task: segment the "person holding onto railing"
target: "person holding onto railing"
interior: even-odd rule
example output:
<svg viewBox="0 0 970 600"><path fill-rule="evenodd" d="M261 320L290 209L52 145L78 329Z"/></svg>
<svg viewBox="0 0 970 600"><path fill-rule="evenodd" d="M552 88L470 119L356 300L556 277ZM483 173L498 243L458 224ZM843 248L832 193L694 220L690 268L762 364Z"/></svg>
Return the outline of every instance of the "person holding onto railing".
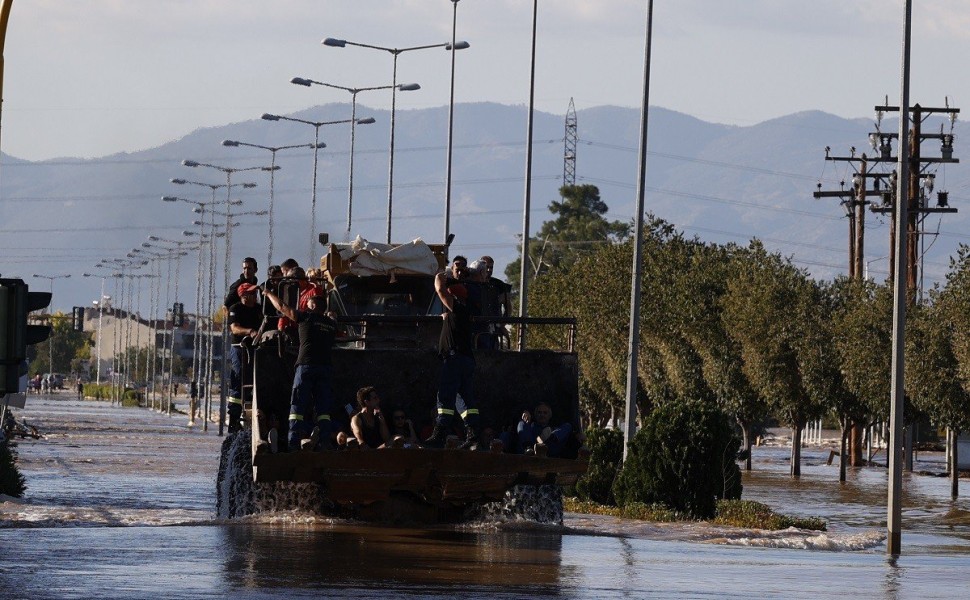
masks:
<svg viewBox="0 0 970 600"><path fill-rule="evenodd" d="M326 312L326 298L323 288L317 288L313 294L307 297L307 310L295 310L282 302L278 296L270 291L263 292L279 312L295 323L299 334L299 349L291 396L288 445L290 451L299 450L304 440L310 438L306 445L309 450L316 450L320 439L329 440L331 431L331 411L333 402L331 354L337 331L337 324L333 318L333 313Z"/></svg>

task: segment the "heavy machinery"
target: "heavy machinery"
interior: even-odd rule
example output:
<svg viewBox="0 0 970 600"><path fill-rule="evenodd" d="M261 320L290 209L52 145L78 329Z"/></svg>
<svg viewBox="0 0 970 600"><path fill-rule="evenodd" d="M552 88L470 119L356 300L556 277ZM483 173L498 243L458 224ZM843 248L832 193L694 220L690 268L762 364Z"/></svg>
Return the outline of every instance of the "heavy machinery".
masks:
<svg viewBox="0 0 970 600"><path fill-rule="evenodd" d="M466 518L480 506L505 499L511 489L532 499L555 494L559 487L573 484L587 469L587 454L577 441L560 458L520 454L495 449L467 450L392 447L375 450L344 450L271 452L267 439L268 428L276 426L282 441L289 407L296 348L287 336L271 330L249 348L252 379L246 388L251 389L245 444L234 433L224 445L219 484L219 514L228 517L281 508L281 489L314 505L308 507L365 519L424 521L452 521ZM377 386L387 413L390 406L406 411L419 430L433 421L441 362L436 351L443 308L434 290L433 275L447 266L447 246L415 242L390 246L358 240L351 244L331 244L321 262L319 281L328 289L328 306L345 332L333 350L334 423L346 422L358 388L369 385ZM528 318L475 316L476 330L493 338L495 349L476 350L475 392L479 401L482 428L513 433L521 415L541 401L550 404L558 421L570 421L578 432L578 363L573 347L576 320L568 318ZM529 338L558 341L558 347L516 350L511 342L523 325L544 334ZM294 307L301 282L282 279L279 297ZM536 496L536 486L553 486ZM293 494L294 484L308 486Z"/></svg>

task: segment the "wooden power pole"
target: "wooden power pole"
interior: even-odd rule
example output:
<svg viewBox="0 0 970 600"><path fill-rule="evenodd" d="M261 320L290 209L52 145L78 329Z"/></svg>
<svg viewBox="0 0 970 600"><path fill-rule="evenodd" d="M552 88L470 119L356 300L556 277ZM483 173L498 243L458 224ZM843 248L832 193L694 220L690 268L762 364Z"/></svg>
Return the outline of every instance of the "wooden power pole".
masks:
<svg viewBox="0 0 970 600"><path fill-rule="evenodd" d="M910 305L916 301L920 271L919 243L922 225L927 215L934 213L956 213L957 209L949 207L947 191L938 191L936 205L931 207L930 202L936 173L930 171L940 164L959 163L958 159L953 158L953 125L960 110L947 104L944 108L926 108L917 104L910 108L912 126L909 131L910 165L907 184L906 276L907 298ZM899 182L894 167L898 160L893 154L893 140L898 140L899 134L881 131L881 119L886 112L899 112L899 107L886 104L876 106L875 131L868 135L874 153L871 157L864 153L858 156L852 147L848 156L830 155L830 149L826 148L826 160L847 164L853 169L852 184L848 189L843 181L840 189L823 191L819 182L814 198L838 198L849 220L849 277L855 279L865 278L865 207L869 205L872 213L893 215ZM863 423L856 423L852 426L848 462L853 466L862 465L862 445ZM950 118L950 132L946 133L942 124L939 133L923 133L923 124L929 116L945 114ZM927 140L938 140L940 144L940 156L923 156L920 145ZM890 218L890 250L894 247L896 232L895 219ZM893 274L895 267L895 256L889 251L889 272ZM844 469L840 477L844 481Z"/></svg>

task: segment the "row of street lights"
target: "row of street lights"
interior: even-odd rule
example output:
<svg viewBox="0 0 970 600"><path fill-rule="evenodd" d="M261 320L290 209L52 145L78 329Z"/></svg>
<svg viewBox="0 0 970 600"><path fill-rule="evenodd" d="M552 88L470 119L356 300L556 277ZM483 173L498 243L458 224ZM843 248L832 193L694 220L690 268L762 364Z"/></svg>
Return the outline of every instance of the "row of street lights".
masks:
<svg viewBox="0 0 970 600"><path fill-rule="evenodd" d="M236 168L190 160L181 161L184 167L214 169L225 174L225 182L217 184L180 178L170 179L173 184L209 188L212 199L204 201L164 195L163 202L187 202L200 217L194 221L198 231L184 231L183 235L197 237L191 242L165 239L153 236L139 248L133 249L126 258L101 261L96 267L110 272L106 275L84 274L102 277L102 293L99 301L98 366L98 383L101 377L101 321L105 306L104 284L106 277L114 277L116 284L115 297L120 297L121 307L133 301L132 283L146 277L157 279L160 285L152 287L152 315L161 295L161 260L168 261L168 281L175 279L174 296L170 298L168 287L165 292L165 307L179 302L179 280L181 258L187 249L198 250L197 268L195 338L192 369L194 380L201 384L205 400L205 425L210 417L213 355L214 315L216 310L214 282L218 262L215 249L217 238L224 237L225 253L223 260L224 290L229 286L233 228L239 224L233 220L244 215L268 216L269 245L266 264L272 264L275 247L275 172L281 168L276 163L276 153L286 150L308 148L313 150L310 232L310 265L314 262L317 232L317 195L319 150L327 146L320 139L320 128L327 125L350 124L350 152L346 228L349 236L353 221L354 181L354 155L357 125L375 124L374 117L357 118L357 95L367 91L391 90L391 104L388 176L386 242L391 242L392 228L396 113L396 93L420 90L419 83L397 83L397 58L402 53L443 47L451 53L451 92L449 106L448 145L444 229L446 240L450 231L451 167L454 94L455 51L468 48L470 44L454 39L458 0L452 0L454 11L451 42L399 48L374 45L328 37L321 43L329 47L357 46L390 53L393 58L392 85L352 87L300 77L292 78L291 83L308 87L315 85L346 91L351 94L351 114L349 119L317 121L268 113L262 115L263 120L298 122L315 128L311 143L272 146L235 140L223 140L224 147L251 147L271 152L271 165ZM233 209L243 202L232 197L233 187L247 189L256 187L255 182L233 183L235 173L257 170L270 173L269 205L267 210L238 211ZM174 356L174 324L172 335L164 338L162 373L163 380L166 356L170 373ZM115 327L115 361L123 344L130 348L130 317L128 339ZM228 345L228 328L223 327L222 382L227 378L225 356ZM225 421L226 399L224 385L220 400L220 435ZM134 272L151 262L156 264L157 274L148 275ZM172 388L171 384L163 394L165 404L170 411ZM225 218L225 231L216 232L216 217ZM152 395L154 404L156 376L152 373ZM225 188L225 197L217 201L217 192ZM140 287L135 303L140 306ZM53 282L58 276L44 276ZM127 378L130 369L126 366L124 370ZM113 364L113 373L120 367ZM172 274L172 259L176 265ZM208 282L204 290L203 278Z"/></svg>
<svg viewBox="0 0 970 600"><path fill-rule="evenodd" d="M452 53L452 67L451 74L449 112L448 160L447 159L448 174L446 184L445 239L447 239L450 219L450 172L452 149L452 136L454 97L454 51L469 48L470 44L465 41L455 42L456 16L454 16L452 42L416 46L401 48L381 46L327 37L321 43L329 47L343 48L347 46L353 46L377 50L390 53L393 58L392 85L372 88L351 88L333 85L302 78L295 78L290 82L308 87L314 83L349 91L353 94L352 110L355 110L357 92L372 89L392 89L389 153L386 233L386 243L390 244L392 240L393 187L394 175L396 97L397 91L413 91L421 88L418 84L397 84L397 66L398 56L406 52L439 48L444 48ZM348 203L348 233L350 228L350 217L351 207ZM456 15L458 0L452 0Z"/></svg>

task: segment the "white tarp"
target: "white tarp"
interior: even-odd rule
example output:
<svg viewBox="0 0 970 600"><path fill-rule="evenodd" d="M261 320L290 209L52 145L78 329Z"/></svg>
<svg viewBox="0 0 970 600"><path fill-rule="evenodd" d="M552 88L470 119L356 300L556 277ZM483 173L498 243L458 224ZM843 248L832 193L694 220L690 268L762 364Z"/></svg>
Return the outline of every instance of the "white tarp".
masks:
<svg viewBox="0 0 970 600"><path fill-rule="evenodd" d="M358 236L351 244L335 244L342 259L350 262L350 272L358 276L404 274L416 274L435 275L439 269L437 260L429 247L419 238L407 243L395 246L370 242Z"/></svg>

